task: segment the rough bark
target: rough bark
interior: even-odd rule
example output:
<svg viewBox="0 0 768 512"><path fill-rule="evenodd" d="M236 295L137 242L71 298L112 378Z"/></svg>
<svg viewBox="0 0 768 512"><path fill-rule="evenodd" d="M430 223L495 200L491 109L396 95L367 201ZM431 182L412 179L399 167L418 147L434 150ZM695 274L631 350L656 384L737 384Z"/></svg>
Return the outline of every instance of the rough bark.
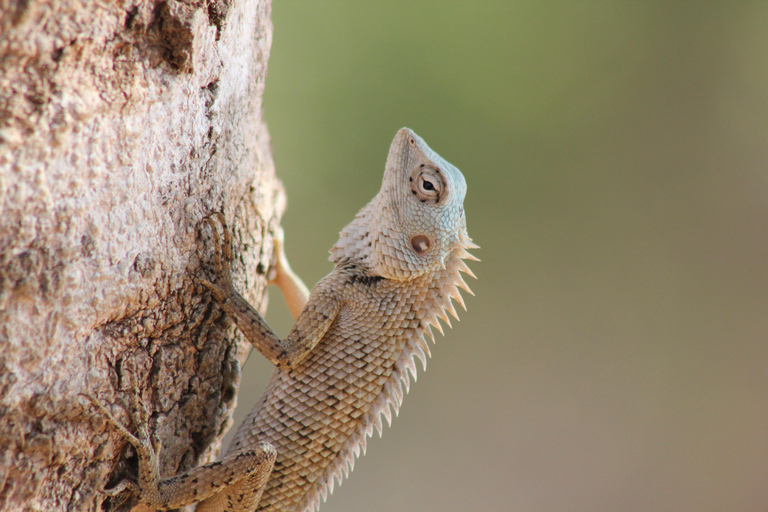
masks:
<svg viewBox="0 0 768 512"><path fill-rule="evenodd" d="M162 441L161 472L168 475L209 460L215 453L235 407L240 365L248 348L192 276L209 269L195 231L199 220L214 211L223 211L234 232L236 284L254 304L261 301L272 253L271 237L283 208L282 189L275 177L260 105L271 39L270 6L266 0L214 0L101 2L28 0L0 4L0 389L0 510L94 510L115 508L120 502L97 492L137 473L134 451L80 394L98 396L130 430L136 430L128 414L131 393L138 393L147 411L138 415Z"/></svg>

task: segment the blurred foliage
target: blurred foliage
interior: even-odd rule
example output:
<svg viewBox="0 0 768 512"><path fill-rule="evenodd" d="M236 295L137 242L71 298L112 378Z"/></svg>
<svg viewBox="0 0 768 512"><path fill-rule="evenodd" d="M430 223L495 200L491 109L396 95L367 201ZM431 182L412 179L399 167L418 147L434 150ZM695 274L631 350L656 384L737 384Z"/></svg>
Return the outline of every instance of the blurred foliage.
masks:
<svg viewBox="0 0 768 512"><path fill-rule="evenodd" d="M407 397L399 419L356 465L356 471L323 508L324 512L352 510L637 511L768 510L768 271L768 153L768 5L764 2L553 2L549 1L413 2L277 2L273 5L274 37L264 104L278 171L288 191L289 207L284 219L287 251L295 269L311 285L332 269L326 257L340 230L378 190L389 144L398 127L409 126L464 173L469 187L466 203L469 233L481 247L474 269L479 278L461 323L439 340L429 370ZM257 397L270 370L256 353L249 361L240 417ZM292 323L275 291L269 317L283 335Z"/></svg>

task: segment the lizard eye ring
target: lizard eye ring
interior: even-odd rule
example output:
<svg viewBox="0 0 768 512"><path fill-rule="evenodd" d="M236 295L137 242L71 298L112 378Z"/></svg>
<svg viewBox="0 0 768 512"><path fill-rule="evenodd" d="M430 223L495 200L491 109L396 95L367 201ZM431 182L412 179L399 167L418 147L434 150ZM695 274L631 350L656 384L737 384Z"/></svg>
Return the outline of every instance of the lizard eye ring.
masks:
<svg viewBox="0 0 768 512"><path fill-rule="evenodd" d="M425 166L421 166L412 172L410 179L411 193L422 203L428 202L438 204L445 195L446 184L444 178L438 169Z"/></svg>

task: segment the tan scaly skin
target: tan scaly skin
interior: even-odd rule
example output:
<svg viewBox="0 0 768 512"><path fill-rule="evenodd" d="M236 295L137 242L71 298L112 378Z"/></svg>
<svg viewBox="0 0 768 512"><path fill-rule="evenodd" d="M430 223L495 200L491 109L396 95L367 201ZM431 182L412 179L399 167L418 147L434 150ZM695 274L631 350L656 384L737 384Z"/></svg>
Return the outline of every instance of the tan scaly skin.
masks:
<svg viewBox="0 0 768 512"><path fill-rule="evenodd" d="M279 254L273 283L280 287L297 322L285 339L280 340L255 309L233 288L229 263L231 257L230 236L220 214L204 220L210 228L214 246L215 282L199 279L258 351L277 367L264 393L240 427L224 459L167 479L159 478L155 447L141 426L136 437L123 427L95 400L95 404L136 448L140 459L139 484L120 484L111 494L128 487L138 494L141 508L165 510L199 502L196 511L314 511L351 470L374 427L382 434L382 415L391 423L390 405L397 415L410 375L416 376L415 357L425 365L429 350L424 335L434 326L442 332L438 318L449 323L446 311L457 317L451 298L464 305L457 286L471 292L458 272L471 273L462 259L476 259L466 251L476 247L467 235L463 206L466 186L462 173L435 153L411 129L401 128L391 145L380 192L341 233L339 242L330 250L335 269L315 286L311 293L291 271L283 253L281 233L276 241Z"/></svg>

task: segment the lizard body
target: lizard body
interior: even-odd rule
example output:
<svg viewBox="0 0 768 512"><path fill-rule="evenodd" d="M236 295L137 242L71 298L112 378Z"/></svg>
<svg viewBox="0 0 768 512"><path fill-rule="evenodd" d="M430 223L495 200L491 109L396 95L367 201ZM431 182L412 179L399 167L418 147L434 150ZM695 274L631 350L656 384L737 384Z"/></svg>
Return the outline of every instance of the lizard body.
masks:
<svg viewBox="0 0 768 512"><path fill-rule="evenodd" d="M139 500L145 507L161 509L199 501L196 511L314 511L349 471L375 429L382 433L382 415L391 423L391 409L398 411L411 374L416 377L415 357L425 365L429 350L424 334L432 336L430 325L442 330L438 318L449 323L446 311L457 317L451 298L464 305L457 287L470 291L458 272L471 273L462 259L475 259L466 250L476 247L467 236L463 206L466 184L461 173L429 148L415 133L405 128L398 132L389 151L381 191L340 234L340 239L330 252L336 268L316 285L307 299L305 289L292 275L283 257L278 258L276 280L298 320L286 338L281 341L256 311L233 289L228 261L229 235L223 225L223 243L212 220L208 219L215 245L216 281L200 280L253 345L277 367L262 397L240 427L224 459L163 481L156 473L156 456L144 432L137 438L118 425L132 443L148 452L140 458Z"/></svg>

